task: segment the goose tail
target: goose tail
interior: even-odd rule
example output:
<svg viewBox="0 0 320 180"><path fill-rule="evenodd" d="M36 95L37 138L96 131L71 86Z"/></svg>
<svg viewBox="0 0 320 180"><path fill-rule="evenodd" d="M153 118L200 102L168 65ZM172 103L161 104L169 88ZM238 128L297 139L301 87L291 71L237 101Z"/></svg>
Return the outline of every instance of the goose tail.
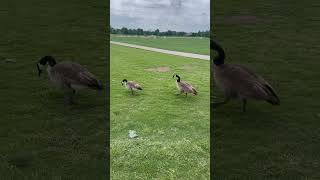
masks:
<svg viewBox="0 0 320 180"><path fill-rule="evenodd" d="M89 86L91 89L92 89L100 91L104 89L104 88L100 83L96 83Z"/></svg>
<svg viewBox="0 0 320 180"><path fill-rule="evenodd" d="M265 86L268 91L270 95L270 98L266 101L269 103L273 105L280 105L280 100L279 98L274 91L270 86L267 85Z"/></svg>
<svg viewBox="0 0 320 180"><path fill-rule="evenodd" d="M280 101L278 97L276 96L272 97L271 99L267 100L267 102L273 105L280 105Z"/></svg>
<svg viewBox="0 0 320 180"><path fill-rule="evenodd" d="M196 95L199 93L194 89L193 90L193 94Z"/></svg>

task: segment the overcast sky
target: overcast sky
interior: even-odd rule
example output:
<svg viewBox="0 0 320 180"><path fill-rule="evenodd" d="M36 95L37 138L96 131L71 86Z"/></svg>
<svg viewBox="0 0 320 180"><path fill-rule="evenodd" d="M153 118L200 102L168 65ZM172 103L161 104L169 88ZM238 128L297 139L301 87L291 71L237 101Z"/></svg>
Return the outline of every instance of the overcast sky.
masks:
<svg viewBox="0 0 320 180"><path fill-rule="evenodd" d="M124 27L131 28L141 28L145 30L153 30L158 29L161 31L173 30L177 31L194 32L206 30L209 30L210 24L210 0L111 0L111 8L110 6L111 14L111 26L115 28L120 28Z"/></svg>

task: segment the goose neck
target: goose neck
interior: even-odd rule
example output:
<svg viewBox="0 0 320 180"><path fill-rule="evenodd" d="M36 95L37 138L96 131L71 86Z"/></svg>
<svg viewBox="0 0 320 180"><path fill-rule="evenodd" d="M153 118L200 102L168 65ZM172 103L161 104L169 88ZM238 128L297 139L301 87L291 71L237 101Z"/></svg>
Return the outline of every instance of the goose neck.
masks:
<svg viewBox="0 0 320 180"><path fill-rule="evenodd" d="M177 79L177 82L180 82L180 76L176 75Z"/></svg>
<svg viewBox="0 0 320 180"><path fill-rule="evenodd" d="M215 42L211 40L210 43L210 48L213 50L217 51L218 55L213 59L213 63L218 66L224 64L225 57L225 53L223 49L220 45Z"/></svg>

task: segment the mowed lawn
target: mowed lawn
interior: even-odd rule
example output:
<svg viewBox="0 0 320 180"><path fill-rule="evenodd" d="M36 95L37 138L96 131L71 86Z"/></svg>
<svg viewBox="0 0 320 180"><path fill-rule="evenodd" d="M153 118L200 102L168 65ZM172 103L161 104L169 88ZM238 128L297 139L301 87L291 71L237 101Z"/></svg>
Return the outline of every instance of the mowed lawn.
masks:
<svg viewBox="0 0 320 180"><path fill-rule="evenodd" d="M52 55L56 57L58 62L65 61L75 61L83 65L99 79L102 83L106 84L107 78L106 67L107 63L105 43L107 41L104 28L107 20L107 7L103 1L82 2L74 0L67 1L59 0L52 1L36 0L25 1L11 0L9 1L1 1L0 16L1 25L0 60L0 92L1 96L0 141L0 179L103 179L107 178L106 145L107 140L106 133L106 108L107 100L105 91L99 94L93 91L87 90L78 93L75 98L77 104L73 106L64 106L63 93L52 88L49 84L46 70L39 79L36 64L43 55Z"/></svg>
<svg viewBox="0 0 320 180"><path fill-rule="evenodd" d="M111 179L209 179L210 158L209 149L209 138L210 134L209 129L209 96L210 91L209 86L209 61L200 60L168 55L147 51L115 45L111 45L111 110L110 114L111 140ZM190 95L186 97L183 95L178 96L175 81L171 76L175 72L180 75L182 80L186 81L193 85L199 92L198 96ZM134 80L142 85L143 90L132 96L128 90L121 86L121 81L125 78L129 80ZM128 139L128 130L135 130L139 136L137 139ZM171 68L166 72L156 72L155 70L160 67L164 68Z"/></svg>
<svg viewBox="0 0 320 180"><path fill-rule="evenodd" d="M209 55L209 38L193 37L156 37L156 38L149 36L127 36L111 35L111 40L113 41L129 43L133 44L140 45L157 48L169 50L185 52L200 54Z"/></svg>
<svg viewBox="0 0 320 180"><path fill-rule="evenodd" d="M320 51L319 41L320 37L319 10L318 1L312 0L307 2L301 1L280 1L243 1L221 0L214 3L212 14L214 37L225 49L228 63L237 63L246 65L261 75L273 85L281 100L281 106L274 107L264 102L248 101L247 112L241 114L241 103L234 102L216 109L213 118L214 127L212 136L214 141L214 173L213 178L219 179L320 179L320 102L320 85L319 81L320 73L320 63L319 59ZM221 92L215 86L214 89L219 101L223 99Z"/></svg>

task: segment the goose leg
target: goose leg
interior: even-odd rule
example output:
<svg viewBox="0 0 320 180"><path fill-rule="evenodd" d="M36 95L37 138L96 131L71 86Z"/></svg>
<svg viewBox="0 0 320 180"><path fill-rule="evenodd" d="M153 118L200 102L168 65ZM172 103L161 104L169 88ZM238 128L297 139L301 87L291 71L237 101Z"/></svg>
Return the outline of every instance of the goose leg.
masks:
<svg viewBox="0 0 320 180"><path fill-rule="evenodd" d="M68 105L72 105L73 103L73 97L67 94L64 96L65 103Z"/></svg>
<svg viewBox="0 0 320 180"><path fill-rule="evenodd" d="M242 100L243 103L242 112L246 112L246 108L247 100L245 99Z"/></svg>
<svg viewBox="0 0 320 180"><path fill-rule="evenodd" d="M186 92L186 96L187 98L187 94Z"/></svg>
<svg viewBox="0 0 320 180"><path fill-rule="evenodd" d="M131 94L134 95L134 93L132 89L131 90Z"/></svg>
<svg viewBox="0 0 320 180"><path fill-rule="evenodd" d="M71 105L74 104L73 99L73 97L76 91L72 88L71 88L70 84L64 84L64 91L65 95L64 96L64 100L67 105Z"/></svg>

